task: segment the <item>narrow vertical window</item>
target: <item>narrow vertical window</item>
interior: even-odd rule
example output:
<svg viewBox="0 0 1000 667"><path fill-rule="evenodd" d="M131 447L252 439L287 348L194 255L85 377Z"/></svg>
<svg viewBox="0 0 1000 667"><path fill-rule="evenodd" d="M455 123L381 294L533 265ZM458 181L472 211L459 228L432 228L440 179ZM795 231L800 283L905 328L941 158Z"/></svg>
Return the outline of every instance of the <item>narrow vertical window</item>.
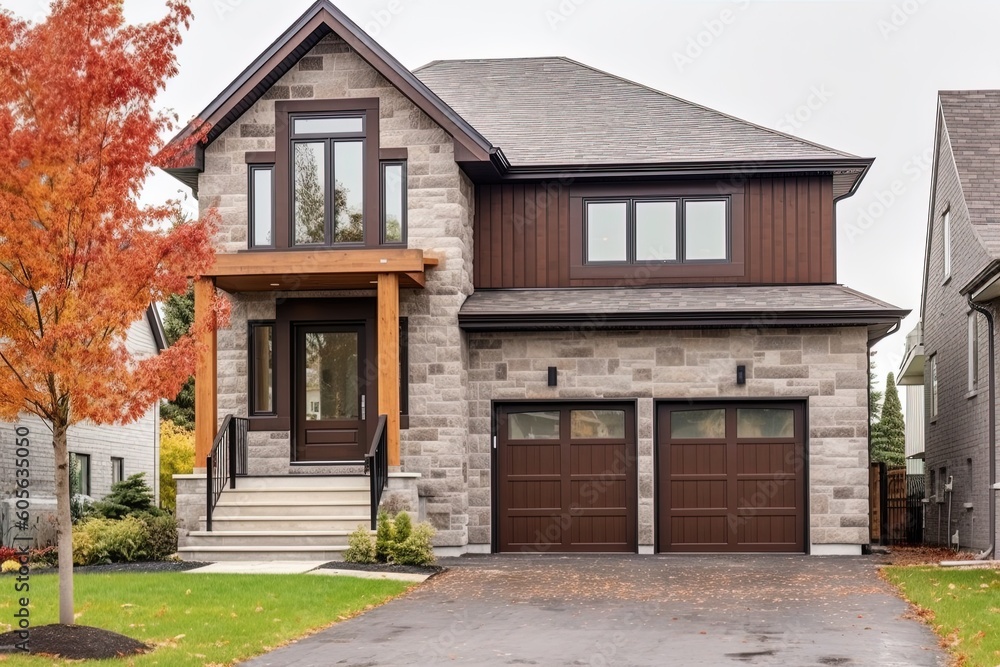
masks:
<svg viewBox="0 0 1000 667"><path fill-rule="evenodd" d="M978 388L979 378L979 358L978 335L978 313L975 311L971 311L968 317L968 389L971 393Z"/></svg>
<svg viewBox="0 0 1000 667"><path fill-rule="evenodd" d="M86 496L91 496L91 478L90 455L86 454L70 453L70 468L72 491L73 494Z"/></svg>
<svg viewBox="0 0 1000 667"><path fill-rule="evenodd" d="M951 271L951 236L950 211L945 211L943 218L942 228L943 240L943 279L946 280L950 277Z"/></svg>
<svg viewBox="0 0 1000 667"><path fill-rule="evenodd" d="M120 457L111 457L112 474L111 478L113 484L123 481L125 477L124 474L124 459Z"/></svg>
<svg viewBox="0 0 1000 667"><path fill-rule="evenodd" d="M274 178L273 164L264 166L251 166L249 170L250 176L250 247L273 247L274 205Z"/></svg>
<svg viewBox="0 0 1000 667"><path fill-rule="evenodd" d="M406 197L407 191L405 162L383 162L381 178L382 198L382 243L406 243Z"/></svg>
<svg viewBox="0 0 1000 667"><path fill-rule="evenodd" d="M929 416L932 420L936 418L938 414L938 379L936 359L936 355L930 355L928 359L929 369L929 380L930 384L929 401Z"/></svg>
<svg viewBox="0 0 1000 667"><path fill-rule="evenodd" d="M275 414L273 351L274 345L274 322L256 322L250 324L250 343L249 347L250 357L249 361L250 369L250 415L271 415Z"/></svg>

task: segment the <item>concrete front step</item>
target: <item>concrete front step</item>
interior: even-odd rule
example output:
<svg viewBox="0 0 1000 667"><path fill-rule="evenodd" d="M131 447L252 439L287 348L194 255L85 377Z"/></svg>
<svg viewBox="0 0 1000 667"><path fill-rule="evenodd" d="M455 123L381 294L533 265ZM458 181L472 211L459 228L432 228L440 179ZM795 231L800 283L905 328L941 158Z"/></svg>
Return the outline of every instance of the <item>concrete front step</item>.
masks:
<svg viewBox="0 0 1000 667"><path fill-rule="evenodd" d="M259 530L193 531L189 533L186 547L212 547L223 546L264 547L274 545L282 545L290 547L346 547L349 535L353 530Z"/></svg>
<svg viewBox="0 0 1000 667"><path fill-rule="evenodd" d="M281 475L279 476L249 476L236 478L236 490L251 489L302 488L341 489L347 488L354 489L361 488L367 490L371 487L368 475L339 475L335 476L317 475Z"/></svg>
<svg viewBox="0 0 1000 667"><path fill-rule="evenodd" d="M283 515L261 515L221 516L213 513L213 532L246 531L347 531L352 532L360 525L369 526L371 519L367 510L362 514L304 516L290 514L286 511ZM205 524L205 517L200 517L201 525Z"/></svg>
<svg viewBox="0 0 1000 667"><path fill-rule="evenodd" d="M359 488L328 489L324 488L290 488L276 487L266 489L226 489L221 496L220 503L223 498L227 503L244 503L270 501L279 503L294 502L321 502L326 501L351 502L359 504L367 504L370 500L370 491L367 487Z"/></svg>
<svg viewBox="0 0 1000 667"><path fill-rule="evenodd" d="M228 562L235 561L342 561L342 552L346 550L346 546L304 546L272 545L270 546L191 546L179 548L178 553L183 561L193 561Z"/></svg>
<svg viewBox="0 0 1000 667"><path fill-rule="evenodd" d="M343 516L362 516L370 518L370 505L367 499L362 503L351 501L316 501L306 500L298 501L262 500L250 502L232 502L225 493L213 512L213 520L219 517L233 518L243 516L273 516L285 518L338 515Z"/></svg>

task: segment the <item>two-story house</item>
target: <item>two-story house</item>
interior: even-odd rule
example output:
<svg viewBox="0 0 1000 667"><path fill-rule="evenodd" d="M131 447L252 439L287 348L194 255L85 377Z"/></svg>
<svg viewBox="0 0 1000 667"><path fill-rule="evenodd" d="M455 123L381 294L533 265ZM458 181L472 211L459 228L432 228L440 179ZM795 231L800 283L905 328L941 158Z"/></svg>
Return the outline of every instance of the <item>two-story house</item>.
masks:
<svg viewBox="0 0 1000 667"><path fill-rule="evenodd" d="M910 347L903 369L924 388L924 432L926 483L925 541L984 552L995 549L997 532L996 419L996 320L1000 295L1000 158L996 151L1000 143L1000 90L983 91L940 91L938 98L934 153L921 307L922 336L908 341Z"/></svg>
<svg viewBox="0 0 1000 667"><path fill-rule="evenodd" d="M755 125L564 58L439 61L410 72L329 2L318 1L209 105L175 143L207 124L207 135L171 173L195 189L201 206L221 212L217 265L195 284L200 313L214 289L224 291L233 304L230 325L207 339L197 376L197 455L214 487L207 500L204 473L179 480L182 554L189 558L328 557L340 549L347 531L368 518L372 498L393 496L436 527L439 552L740 552L859 553L868 540L867 368L869 347L897 325L906 312L837 283L836 203L854 193L872 162ZM382 451L388 464L388 496L382 496Z"/></svg>

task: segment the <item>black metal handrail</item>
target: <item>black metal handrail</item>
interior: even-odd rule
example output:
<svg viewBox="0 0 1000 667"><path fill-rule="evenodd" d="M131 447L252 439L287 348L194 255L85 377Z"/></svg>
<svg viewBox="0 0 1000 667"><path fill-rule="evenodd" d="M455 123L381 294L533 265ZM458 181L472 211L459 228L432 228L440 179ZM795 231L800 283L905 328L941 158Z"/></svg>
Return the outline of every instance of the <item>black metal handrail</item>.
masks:
<svg viewBox="0 0 1000 667"><path fill-rule="evenodd" d="M380 501L388 481L388 458L386 428L387 415L379 415L376 429L369 452L365 456L364 472L370 476L371 522L371 529L375 530L377 526L377 518Z"/></svg>
<svg viewBox="0 0 1000 667"><path fill-rule="evenodd" d="M235 417L231 414L226 416L213 444L211 452L206 461L207 502L206 521L206 530L211 532L213 512L226 486L232 489L236 489L236 476L247 476L248 444L248 419Z"/></svg>

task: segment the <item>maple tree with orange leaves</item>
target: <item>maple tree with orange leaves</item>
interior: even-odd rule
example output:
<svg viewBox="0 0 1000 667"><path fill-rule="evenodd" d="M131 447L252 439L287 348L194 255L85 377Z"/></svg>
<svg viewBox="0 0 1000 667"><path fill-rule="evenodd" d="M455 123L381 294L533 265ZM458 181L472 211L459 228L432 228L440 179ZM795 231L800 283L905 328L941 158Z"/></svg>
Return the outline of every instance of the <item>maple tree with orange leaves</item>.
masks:
<svg viewBox="0 0 1000 667"><path fill-rule="evenodd" d="M158 158L162 137L176 119L155 107L155 97L178 71L174 52L192 16L186 0L167 0L163 19L144 25L126 24L121 0L53 0L47 19L34 25L5 12L0 13L0 201L0 419L15 420L27 411L43 419L51 428L55 455L61 624L73 623L71 520L67 428L84 420L99 424L125 423L139 418L161 398L174 396L194 369L198 334L213 323L201 322L159 355L137 358L125 348L125 335L151 304L187 289L189 278L199 275L213 263L214 213L173 226L180 204L143 205L139 193ZM217 313L225 319L225 302L217 302Z"/></svg>

